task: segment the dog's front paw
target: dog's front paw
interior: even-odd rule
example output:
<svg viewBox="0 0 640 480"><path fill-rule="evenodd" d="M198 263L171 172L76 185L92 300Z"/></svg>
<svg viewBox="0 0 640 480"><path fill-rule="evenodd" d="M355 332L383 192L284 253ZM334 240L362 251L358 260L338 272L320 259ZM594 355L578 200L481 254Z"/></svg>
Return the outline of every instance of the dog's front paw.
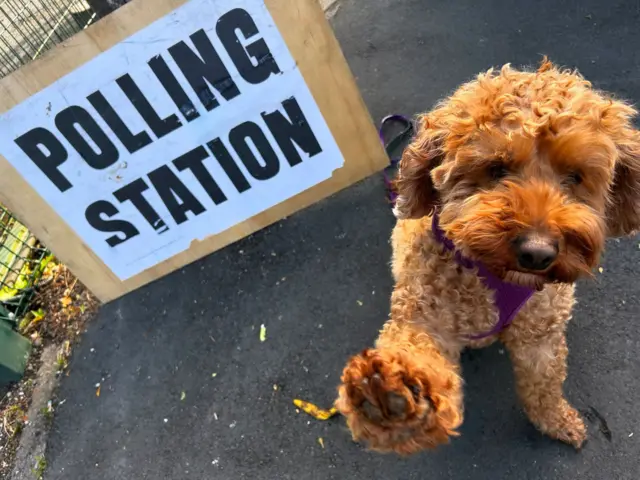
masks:
<svg viewBox="0 0 640 480"><path fill-rule="evenodd" d="M563 407L560 415L556 421L549 426L548 433L551 436L566 443L571 445L577 449L581 448L587 438L587 429L583 420L577 410L566 403Z"/></svg>
<svg viewBox="0 0 640 480"><path fill-rule="evenodd" d="M456 373L446 368L440 359L435 359L436 366L428 364L428 358L421 358L420 365L405 352L369 349L351 359L344 369L336 407L345 417L355 440L366 442L371 449L382 452L392 452L408 454L447 443L450 435L456 435L455 430L463 420L460 410L460 380Z"/></svg>

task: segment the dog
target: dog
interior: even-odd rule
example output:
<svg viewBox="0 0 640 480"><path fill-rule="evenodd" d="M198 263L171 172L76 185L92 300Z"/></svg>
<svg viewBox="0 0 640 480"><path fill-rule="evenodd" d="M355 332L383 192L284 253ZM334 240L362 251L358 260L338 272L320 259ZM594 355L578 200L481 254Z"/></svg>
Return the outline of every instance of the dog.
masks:
<svg viewBox="0 0 640 480"><path fill-rule="evenodd" d="M478 75L416 121L416 134L402 155L395 184L397 196L394 213L398 220L392 234L392 271L395 283L391 298L390 318L384 325L374 346L349 359L343 371L335 407L344 417L355 441L364 441L371 450L407 455L448 443L463 422L463 384L459 357L464 348L483 348L499 340L506 346L513 366L518 396L530 421L543 433L580 449L588 435L582 417L562 393L567 371L566 329L574 306L574 283L579 278L592 276L607 238L634 234L640 227L640 133L632 124L637 112L632 106L596 89L577 72L557 67L545 57L536 70L516 69L509 65Z"/></svg>

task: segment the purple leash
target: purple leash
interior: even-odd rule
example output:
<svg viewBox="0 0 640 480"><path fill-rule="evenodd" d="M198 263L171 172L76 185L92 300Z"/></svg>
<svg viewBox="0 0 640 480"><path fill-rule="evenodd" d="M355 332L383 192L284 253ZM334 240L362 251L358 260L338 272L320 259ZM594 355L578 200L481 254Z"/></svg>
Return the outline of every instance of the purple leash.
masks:
<svg viewBox="0 0 640 480"><path fill-rule="evenodd" d="M472 340L480 340L500 333L510 325L517 314L534 293L533 289L506 282L492 274L483 264L463 256L455 247L454 243L447 237L439 224L439 217L436 211L432 218L432 232L436 240L448 251L453 251L456 262L468 269L477 269L479 275L488 289L495 293L494 302L499 312L499 318L497 323L490 331L468 337ZM389 115L382 120L379 132L381 141L390 158L390 164L383 172L388 197L391 203L395 202L397 195L393 190L389 171L396 167L400 159L391 157L390 152L399 145L399 141L403 140L408 134L413 132L413 124L408 118L401 115ZM391 122L396 122L406 125L404 129L387 144L383 132L384 126Z"/></svg>
<svg viewBox="0 0 640 480"><path fill-rule="evenodd" d="M400 144L408 135L413 133L414 129L412 121L404 116L396 114L384 117L381 121L379 132L379 136L382 144L390 159L390 165L384 169L383 176L389 201L393 204L396 200L397 194L393 191L391 175L393 170L395 170L400 161L400 157L392 157L391 152L400 146ZM398 123L405 127L387 143L385 137L384 130L386 125L392 123Z"/></svg>

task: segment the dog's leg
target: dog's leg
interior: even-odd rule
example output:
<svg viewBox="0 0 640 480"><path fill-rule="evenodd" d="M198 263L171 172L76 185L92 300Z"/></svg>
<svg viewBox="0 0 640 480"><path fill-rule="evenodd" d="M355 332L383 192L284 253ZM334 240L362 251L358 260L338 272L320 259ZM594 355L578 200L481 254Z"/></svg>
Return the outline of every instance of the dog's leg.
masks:
<svg viewBox="0 0 640 480"><path fill-rule="evenodd" d="M586 427L577 410L570 405L563 395L563 386L567 373L567 356L568 352L564 332L552 332L532 338L518 335L506 335L503 340L510 354L514 369L518 393L528 417L543 433L572 445L577 448L581 447L586 438Z"/></svg>
<svg viewBox="0 0 640 480"><path fill-rule="evenodd" d="M455 429L462 423L462 395L458 364L446 359L440 352L435 342L412 322L397 322L391 319L385 326L376 344L376 349L369 349L349 360L344 370L336 406L344 416L355 440L365 442L371 449L381 452L412 453L448 442L449 436L456 435Z"/></svg>

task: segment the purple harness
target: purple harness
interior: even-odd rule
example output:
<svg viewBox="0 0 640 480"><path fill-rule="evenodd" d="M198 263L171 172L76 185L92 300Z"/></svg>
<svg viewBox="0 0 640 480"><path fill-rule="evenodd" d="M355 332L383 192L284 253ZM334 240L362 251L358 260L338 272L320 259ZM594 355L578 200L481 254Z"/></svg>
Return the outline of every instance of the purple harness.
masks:
<svg viewBox="0 0 640 480"><path fill-rule="evenodd" d="M464 257L455 247L452 241L446 237L444 231L440 228L438 214L434 213L432 220L432 232L435 238L446 250L454 252L455 259L461 266L471 269L477 268L478 273L486 287L495 293L494 302L499 311L499 318L497 323L490 331L468 337L472 340L480 340L500 333L510 325L517 314L534 293L533 289L512 284L504 281L489 272L483 264ZM382 120L382 125L380 129L380 138L388 153L392 148L393 144L402 139L413 130L413 125L407 118L399 115L390 115ZM383 126L391 122L398 122L406 127L388 144L384 143ZM384 172L385 182L388 188L389 199L393 204L396 196L391 187L391 180L389 170L394 168L399 163L399 159L391 158L390 165Z"/></svg>
<svg viewBox="0 0 640 480"><path fill-rule="evenodd" d="M432 221L432 232L436 240L448 251L454 251L455 259L461 266L471 269L476 268L486 287L495 293L494 302L499 311L499 319L495 326L489 331L478 335L470 336L470 339L475 340L483 339L501 332L509 326L519 311L534 293L533 289L506 282L489 272L483 264L472 260L463 256L455 247L452 241L446 237L444 231L440 228L438 214L434 213Z"/></svg>

